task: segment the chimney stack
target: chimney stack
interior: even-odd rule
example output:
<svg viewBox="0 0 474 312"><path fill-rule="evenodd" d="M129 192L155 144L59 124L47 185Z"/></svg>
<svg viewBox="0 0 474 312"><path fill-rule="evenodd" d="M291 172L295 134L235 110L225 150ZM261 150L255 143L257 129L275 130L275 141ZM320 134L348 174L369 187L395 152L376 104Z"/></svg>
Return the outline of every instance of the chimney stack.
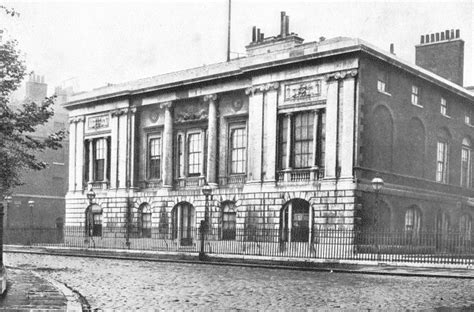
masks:
<svg viewBox="0 0 474 312"><path fill-rule="evenodd" d="M392 42L390 45L390 53L395 55L394 50L394 45Z"/></svg>
<svg viewBox="0 0 474 312"><path fill-rule="evenodd" d="M252 29L252 43L255 43L257 41L256 34L256 26L253 26Z"/></svg>
<svg viewBox="0 0 474 312"><path fill-rule="evenodd" d="M420 36L420 44L416 46L416 65L424 68L459 85L463 85L464 48L464 41L460 37L460 29L452 29L437 33L433 33Z"/></svg>
<svg viewBox="0 0 474 312"><path fill-rule="evenodd" d="M280 32L280 36L283 38L287 37L286 36L286 25L285 27L286 19L286 13L287 12L283 11L281 13L281 19Z"/></svg>

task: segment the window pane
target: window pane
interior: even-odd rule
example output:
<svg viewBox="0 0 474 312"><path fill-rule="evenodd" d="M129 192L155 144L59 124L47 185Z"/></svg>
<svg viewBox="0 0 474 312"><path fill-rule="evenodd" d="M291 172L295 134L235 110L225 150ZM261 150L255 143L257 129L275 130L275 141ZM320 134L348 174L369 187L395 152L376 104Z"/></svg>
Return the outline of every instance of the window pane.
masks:
<svg viewBox="0 0 474 312"><path fill-rule="evenodd" d="M280 126L279 133L279 161L278 159L279 165L279 169L283 169L286 168L287 158L287 154L286 156L287 150L288 120L287 116L281 115L283 116L280 116L279 128Z"/></svg>
<svg viewBox="0 0 474 312"><path fill-rule="evenodd" d="M197 175L201 174L201 146L202 148L201 139L201 133L196 133L188 135L188 175Z"/></svg>
<svg viewBox="0 0 474 312"><path fill-rule="evenodd" d="M161 165L161 138L154 138L149 141L149 178L152 179L159 179L160 177Z"/></svg>
<svg viewBox="0 0 474 312"><path fill-rule="evenodd" d="M312 166L313 146L313 132L314 116L313 112L302 112L304 113L299 113L294 116L295 124L294 131L295 129L294 142L294 149L292 151L293 155L293 168L304 168Z"/></svg>
<svg viewBox="0 0 474 312"><path fill-rule="evenodd" d="M231 130L231 138L230 136L231 144L230 142L231 149L230 153L231 159L230 158L231 164L231 173L235 174L236 173L244 173L245 164L246 160L245 158L246 150L246 133L245 128L236 128Z"/></svg>

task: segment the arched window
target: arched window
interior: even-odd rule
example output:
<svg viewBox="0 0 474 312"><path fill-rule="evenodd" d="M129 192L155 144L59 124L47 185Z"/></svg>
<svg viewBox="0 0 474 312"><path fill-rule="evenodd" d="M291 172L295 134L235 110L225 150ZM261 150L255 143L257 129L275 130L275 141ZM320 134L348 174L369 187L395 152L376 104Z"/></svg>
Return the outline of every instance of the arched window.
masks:
<svg viewBox="0 0 474 312"><path fill-rule="evenodd" d="M460 219L459 227L460 237L461 238L463 242L469 241L471 240L472 226L472 219L470 215L468 214L463 214Z"/></svg>
<svg viewBox="0 0 474 312"><path fill-rule="evenodd" d="M438 213L436 216L436 233L445 235L449 232L450 226L450 219L448 214L444 212L438 212Z"/></svg>
<svg viewBox="0 0 474 312"><path fill-rule="evenodd" d="M470 187L471 185L471 142L468 138L464 138L462 141L461 160L461 186L466 187Z"/></svg>
<svg viewBox="0 0 474 312"><path fill-rule="evenodd" d="M173 226L172 237L173 239L177 239L181 245L192 245L195 229L194 208L191 204L186 202L183 202L178 204L173 208L172 213L172 222Z"/></svg>
<svg viewBox="0 0 474 312"><path fill-rule="evenodd" d="M288 242L308 242L310 238L309 237L309 230L312 225L310 218L310 203L302 199L294 199L287 202L281 210L280 217L280 235L281 241Z"/></svg>
<svg viewBox="0 0 474 312"><path fill-rule="evenodd" d="M446 129L441 129L438 134L437 147L437 152L436 175L436 182L447 183L449 182L449 162L448 164L449 158L449 146L448 142L450 141L450 135Z"/></svg>
<svg viewBox="0 0 474 312"><path fill-rule="evenodd" d="M138 226L137 224L139 237L147 238L151 238L152 218L151 208L149 204L148 203L144 203L139 206L138 211L138 219L137 217Z"/></svg>
<svg viewBox="0 0 474 312"><path fill-rule="evenodd" d="M407 233L411 233L412 235L416 236L420 233L421 229L421 212L419 208L415 205L413 205L406 210L405 217L405 230Z"/></svg>
<svg viewBox="0 0 474 312"><path fill-rule="evenodd" d="M221 213L221 228L222 230L221 235L221 239L226 240L234 240L235 238L236 211L234 202L228 201L229 202L225 202L222 204Z"/></svg>
<svg viewBox="0 0 474 312"><path fill-rule="evenodd" d="M102 236L102 209L99 205L95 204L89 206L86 210L86 235L89 236Z"/></svg>

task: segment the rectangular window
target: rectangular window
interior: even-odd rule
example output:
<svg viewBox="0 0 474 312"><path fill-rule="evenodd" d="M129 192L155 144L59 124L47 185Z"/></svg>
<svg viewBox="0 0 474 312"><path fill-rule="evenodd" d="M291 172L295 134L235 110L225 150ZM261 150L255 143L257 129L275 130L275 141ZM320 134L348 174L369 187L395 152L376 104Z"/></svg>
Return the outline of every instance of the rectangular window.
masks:
<svg viewBox="0 0 474 312"><path fill-rule="evenodd" d="M441 97L440 105L441 103L440 108L440 110L441 114L446 116L448 115L447 112L447 104L446 99L442 98Z"/></svg>
<svg viewBox="0 0 474 312"><path fill-rule="evenodd" d="M188 176L197 176L201 175L201 171L202 165L201 160L202 150L202 146L201 133L193 133L188 135Z"/></svg>
<svg viewBox="0 0 474 312"><path fill-rule="evenodd" d="M470 110L466 110L465 115L465 124L470 125L471 125L471 112Z"/></svg>
<svg viewBox="0 0 474 312"><path fill-rule="evenodd" d="M106 143L107 145L106 139L102 138L95 140L94 153L94 180L97 181L103 181L105 177L104 178L104 173L106 154Z"/></svg>
<svg viewBox="0 0 474 312"><path fill-rule="evenodd" d="M419 96L419 88L417 86L413 85L412 88L411 98L411 102L413 105L422 106L420 105Z"/></svg>
<svg viewBox="0 0 474 312"><path fill-rule="evenodd" d="M313 166L313 134L314 114L311 112L302 112L304 113L299 113L294 116L294 127L293 131L294 137L294 144L292 149L292 153L294 153L293 160L293 168L307 168Z"/></svg>
<svg viewBox="0 0 474 312"><path fill-rule="evenodd" d="M279 151L279 168L284 170L287 166L287 147L288 141L287 143L288 133L288 123L289 119L286 115L282 115L280 116L279 125L279 143L278 147Z"/></svg>
<svg viewBox="0 0 474 312"><path fill-rule="evenodd" d="M149 140L149 178L152 179L159 179L161 176L161 139L160 137L156 137Z"/></svg>
<svg viewBox="0 0 474 312"><path fill-rule="evenodd" d="M438 141L437 148L437 162L436 177L436 181L439 182L443 183L447 183L447 171L448 161L447 157L448 153L448 146L446 142Z"/></svg>
<svg viewBox="0 0 474 312"><path fill-rule="evenodd" d="M462 147L461 162L461 186L465 187L469 187L470 185L470 172L471 162L470 160L471 156L471 152L469 148L467 147Z"/></svg>
<svg viewBox="0 0 474 312"><path fill-rule="evenodd" d="M385 72L379 72L378 76L377 85L377 90L380 92L384 93L388 93L389 92L388 83L388 74Z"/></svg>
<svg viewBox="0 0 474 312"><path fill-rule="evenodd" d="M235 128L231 129L230 134L230 162L231 174L245 173L246 157L246 131L245 127Z"/></svg>
<svg viewBox="0 0 474 312"><path fill-rule="evenodd" d="M175 175L179 178L184 177L184 145L183 134L178 134L176 141L176 172L177 174Z"/></svg>

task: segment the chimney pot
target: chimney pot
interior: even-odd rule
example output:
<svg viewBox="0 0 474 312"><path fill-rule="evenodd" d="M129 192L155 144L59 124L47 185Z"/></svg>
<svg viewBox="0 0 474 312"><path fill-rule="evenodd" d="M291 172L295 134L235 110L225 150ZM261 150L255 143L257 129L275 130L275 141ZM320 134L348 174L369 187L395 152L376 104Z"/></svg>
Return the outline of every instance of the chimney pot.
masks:
<svg viewBox="0 0 474 312"><path fill-rule="evenodd" d="M456 38L459 38L460 36L460 30L458 29L456 29Z"/></svg>
<svg viewBox="0 0 474 312"><path fill-rule="evenodd" d="M285 31L286 35L289 35L289 17L287 14L285 17Z"/></svg>
<svg viewBox="0 0 474 312"><path fill-rule="evenodd" d="M257 41L255 42L259 42L260 40L260 28L257 28L256 39Z"/></svg>
<svg viewBox="0 0 474 312"><path fill-rule="evenodd" d="M390 45L390 52L391 54L395 54L394 51L394 45L392 42Z"/></svg>
<svg viewBox="0 0 474 312"><path fill-rule="evenodd" d="M454 29L451 29L451 33L450 38L452 39L456 38L454 36Z"/></svg>
<svg viewBox="0 0 474 312"><path fill-rule="evenodd" d="M425 35L426 41L426 43L429 43L429 35L427 35L429 34Z"/></svg>
<svg viewBox="0 0 474 312"><path fill-rule="evenodd" d="M264 39L264 33L261 33L260 36L260 41L263 41Z"/></svg>
<svg viewBox="0 0 474 312"><path fill-rule="evenodd" d="M253 26L252 29L252 43L255 43L256 41L256 26Z"/></svg>
<svg viewBox="0 0 474 312"><path fill-rule="evenodd" d="M442 41L445 40L445 33L443 32L441 32L441 36L440 40Z"/></svg>
<svg viewBox="0 0 474 312"><path fill-rule="evenodd" d="M431 34L431 42L435 42L435 35L433 34Z"/></svg>
<svg viewBox="0 0 474 312"><path fill-rule="evenodd" d="M420 44L424 44L424 37L425 36L421 35L420 40Z"/></svg>
<svg viewBox="0 0 474 312"><path fill-rule="evenodd" d="M440 41L440 34L438 33L436 33L436 40L437 42Z"/></svg>
<svg viewBox="0 0 474 312"><path fill-rule="evenodd" d="M446 40L449 40L450 36L449 38L449 30L446 30L445 33Z"/></svg>

